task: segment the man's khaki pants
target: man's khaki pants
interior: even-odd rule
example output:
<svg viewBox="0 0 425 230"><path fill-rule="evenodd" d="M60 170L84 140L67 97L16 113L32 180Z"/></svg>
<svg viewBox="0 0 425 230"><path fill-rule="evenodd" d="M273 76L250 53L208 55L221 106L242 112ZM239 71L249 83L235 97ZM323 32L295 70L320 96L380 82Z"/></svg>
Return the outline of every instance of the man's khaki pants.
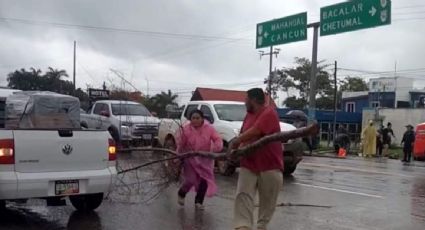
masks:
<svg viewBox="0 0 425 230"><path fill-rule="evenodd" d="M252 229L254 222L254 216L255 200L257 189L259 194L259 212L257 224L257 229L262 229L266 230L269 223L274 213L278 196L283 184L283 178L281 170L274 170L263 172L256 174L245 168L240 168L235 204L234 211L234 225L235 229Z"/></svg>

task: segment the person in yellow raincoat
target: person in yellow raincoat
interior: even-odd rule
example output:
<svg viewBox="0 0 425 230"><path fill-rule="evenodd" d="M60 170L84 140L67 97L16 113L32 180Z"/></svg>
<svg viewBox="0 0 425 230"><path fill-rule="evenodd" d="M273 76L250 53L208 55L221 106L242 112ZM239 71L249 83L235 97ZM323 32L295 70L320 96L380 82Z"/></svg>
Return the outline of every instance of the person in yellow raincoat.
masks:
<svg viewBox="0 0 425 230"><path fill-rule="evenodd" d="M375 155L376 155L376 145L377 131L375 127L374 128L374 123L371 119L369 122L369 124L362 132L363 152L363 156L367 157L371 157Z"/></svg>

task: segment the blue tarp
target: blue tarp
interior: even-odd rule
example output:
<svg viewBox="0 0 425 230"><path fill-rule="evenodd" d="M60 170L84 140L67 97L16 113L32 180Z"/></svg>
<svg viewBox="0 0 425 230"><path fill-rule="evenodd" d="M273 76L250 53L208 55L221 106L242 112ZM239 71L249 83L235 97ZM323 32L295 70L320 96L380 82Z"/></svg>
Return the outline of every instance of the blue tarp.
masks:
<svg viewBox="0 0 425 230"><path fill-rule="evenodd" d="M362 123L362 113L351 113L339 111L337 111L337 123ZM334 118L334 113L333 111L325 110L316 110L316 119L319 123L324 122L333 122ZM282 108L278 108L277 111L280 117L282 118L288 112L292 110L293 109ZM308 114L308 110L302 110L307 114Z"/></svg>

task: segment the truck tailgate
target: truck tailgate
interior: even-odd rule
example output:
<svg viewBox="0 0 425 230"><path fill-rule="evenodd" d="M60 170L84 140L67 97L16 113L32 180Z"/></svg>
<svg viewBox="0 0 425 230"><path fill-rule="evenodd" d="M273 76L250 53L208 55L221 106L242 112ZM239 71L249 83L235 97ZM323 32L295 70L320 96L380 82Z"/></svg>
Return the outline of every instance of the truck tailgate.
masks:
<svg viewBox="0 0 425 230"><path fill-rule="evenodd" d="M13 130L15 145L15 170L18 172L60 172L69 171L96 170L108 168L108 143L109 133L106 131L72 131L72 135L65 135L61 134L56 130Z"/></svg>

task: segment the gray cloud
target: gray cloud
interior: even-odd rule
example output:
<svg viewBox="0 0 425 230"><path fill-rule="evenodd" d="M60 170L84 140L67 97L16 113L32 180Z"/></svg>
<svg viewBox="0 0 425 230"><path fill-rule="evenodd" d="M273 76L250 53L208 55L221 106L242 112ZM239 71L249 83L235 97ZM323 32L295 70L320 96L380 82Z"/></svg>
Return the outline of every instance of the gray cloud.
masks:
<svg viewBox="0 0 425 230"><path fill-rule="evenodd" d="M12 1L0 0L0 17L25 19L33 21L29 24L0 20L0 81L4 86L7 73L22 67L37 67L45 69L49 66L66 69L70 74L72 70L72 41L78 40L78 85L84 88L86 83L97 86L111 78L119 85L120 81L109 72L109 68L120 69L139 89L146 90L148 78L152 93L171 88L187 97L196 85L215 85L227 88L243 89L261 83L268 71L268 59L260 59L254 47L255 23L308 10L309 21L318 20L320 7L340 2L336 0L317 1L305 0L301 1L241 0L230 1L194 0L168 1L164 0L152 1L95 1L89 0L60 1L56 0L36 1ZM401 21L397 19L419 17L402 14L418 11L414 8L401 8L408 6L422 5L420 0L393 1L393 24L388 26L319 38L319 58L332 62L337 59L340 66L368 70L384 70L393 69L396 60L400 69L423 67L425 43L422 41L425 34L425 20L409 21ZM43 23L37 24L41 21L58 23L172 33L212 36L224 38L242 38L241 42L218 38L212 41L196 39L185 39L164 35L88 29L65 26L55 26ZM282 53L275 62L277 67L292 65L294 56L311 58L311 31L308 32L309 40L280 46ZM342 71L341 75L350 74Z"/></svg>

